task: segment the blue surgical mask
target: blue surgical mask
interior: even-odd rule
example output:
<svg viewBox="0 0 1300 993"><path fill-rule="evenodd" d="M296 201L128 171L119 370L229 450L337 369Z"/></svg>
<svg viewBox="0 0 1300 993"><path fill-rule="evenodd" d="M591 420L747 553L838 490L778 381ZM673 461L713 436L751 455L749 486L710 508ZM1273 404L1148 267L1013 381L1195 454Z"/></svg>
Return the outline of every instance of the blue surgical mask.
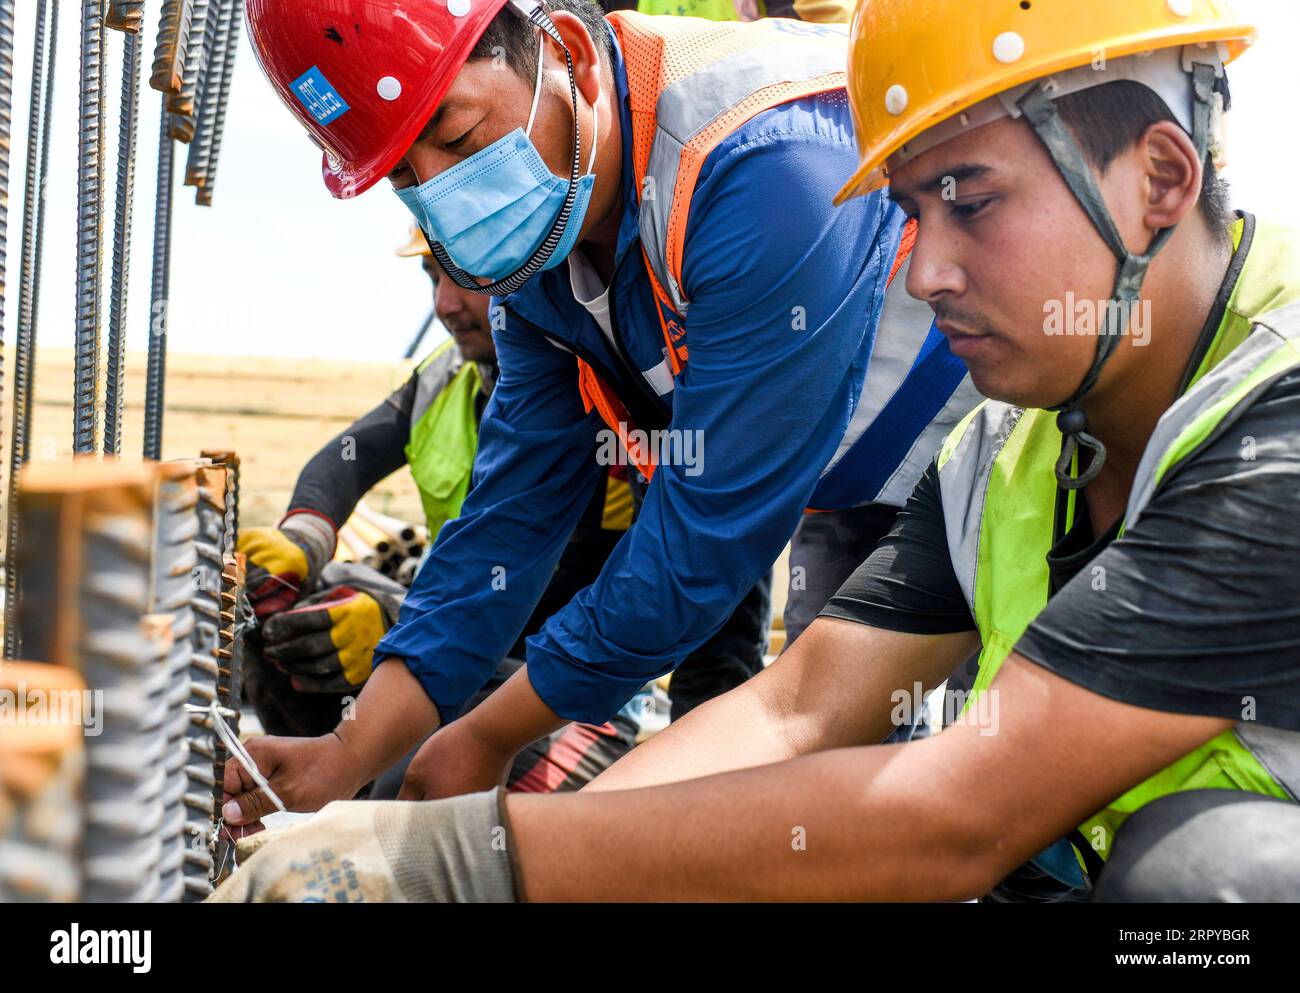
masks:
<svg viewBox="0 0 1300 993"><path fill-rule="evenodd" d="M421 185L395 191L427 234L442 245L455 264L472 275L498 280L519 270L531 257L550 230L564 202L570 182L551 173L529 137L541 94L542 51L539 43L537 78L527 128L514 131ZM598 114L593 113L593 134L587 173L579 179L572 208L560 241L542 269L550 269L563 261L576 243L593 190Z"/></svg>

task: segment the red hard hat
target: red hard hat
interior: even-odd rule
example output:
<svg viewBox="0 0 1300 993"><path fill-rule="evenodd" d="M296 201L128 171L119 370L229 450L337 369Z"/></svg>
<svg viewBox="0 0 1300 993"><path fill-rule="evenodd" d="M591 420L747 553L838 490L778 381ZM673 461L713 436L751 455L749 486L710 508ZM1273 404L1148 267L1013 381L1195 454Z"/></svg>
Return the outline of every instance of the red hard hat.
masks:
<svg viewBox="0 0 1300 993"><path fill-rule="evenodd" d="M323 167L325 185L336 199L360 195L389 173L424 128L484 31L508 0L246 0L250 36L261 67L281 98L325 152Z"/></svg>

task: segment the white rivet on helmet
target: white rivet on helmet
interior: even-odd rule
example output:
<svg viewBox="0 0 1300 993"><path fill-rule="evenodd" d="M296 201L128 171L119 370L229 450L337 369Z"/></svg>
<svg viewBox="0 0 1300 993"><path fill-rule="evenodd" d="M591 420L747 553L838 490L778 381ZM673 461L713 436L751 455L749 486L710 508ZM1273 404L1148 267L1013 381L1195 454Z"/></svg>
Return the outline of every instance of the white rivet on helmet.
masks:
<svg viewBox="0 0 1300 993"><path fill-rule="evenodd" d="M456 17L464 17L470 12L471 4L471 0L448 0L447 7L449 13Z"/></svg>
<svg viewBox="0 0 1300 993"><path fill-rule="evenodd" d="M1167 0L1167 5L1169 9L1175 16L1182 17L1187 17L1191 15L1193 7L1192 0Z"/></svg>
<svg viewBox="0 0 1300 993"><path fill-rule="evenodd" d="M909 95L905 87L899 84L895 84L889 87L885 95L885 106L889 113L896 116L902 114L908 105Z"/></svg>
<svg viewBox="0 0 1300 993"><path fill-rule="evenodd" d="M380 97L386 101L394 101L398 99L402 92L402 86L399 80L391 76L385 76L378 81L377 86L377 92Z"/></svg>
<svg viewBox="0 0 1300 993"><path fill-rule="evenodd" d="M1004 32L996 37L993 43L993 55L1000 62L1006 64L1014 63L1022 57L1025 51L1025 42L1021 35L1015 32Z"/></svg>

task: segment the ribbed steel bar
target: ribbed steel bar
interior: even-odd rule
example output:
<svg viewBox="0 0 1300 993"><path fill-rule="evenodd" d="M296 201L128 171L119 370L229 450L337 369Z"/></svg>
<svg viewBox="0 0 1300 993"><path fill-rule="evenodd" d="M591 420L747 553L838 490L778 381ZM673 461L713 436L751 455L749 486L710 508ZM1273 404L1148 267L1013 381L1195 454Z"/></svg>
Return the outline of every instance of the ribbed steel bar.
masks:
<svg viewBox="0 0 1300 993"><path fill-rule="evenodd" d="M219 633L217 699L220 708L232 714L226 720L236 737L239 732L239 697L242 673L243 637L245 622L245 572L242 557L228 552L224 557L221 581L221 625ZM213 823L222 824L223 789L225 766L229 756L225 746L219 737L214 737L212 811ZM233 836L227 832L218 832L214 846L212 883L218 886L235 868ZM228 488L227 497L229 502L232 491Z"/></svg>
<svg viewBox="0 0 1300 993"><path fill-rule="evenodd" d="M153 253L149 344L148 349L143 453L145 458L156 460L161 458L170 277L172 209L174 193L174 170L175 154L166 95L161 100L160 129Z"/></svg>
<svg viewBox="0 0 1300 993"><path fill-rule="evenodd" d="M212 151L215 126L222 85L222 77L226 67L226 49L229 42L232 23L233 7L231 0L212 0L206 39L210 49L210 56L201 80L198 97L195 132L189 148L185 173L184 184L201 188L205 185Z"/></svg>
<svg viewBox="0 0 1300 993"><path fill-rule="evenodd" d="M159 27L150 79L150 87L165 94L177 94L182 86L189 35L192 21L193 0L165 0L162 7Z"/></svg>
<svg viewBox="0 0 1300 993"><path fill-rule="evenodd" d="M7 530L5 549L5 621L4 658L17 659L21 645L17 613L21 579L14 559L21 532L17 480L29 457L28 444L31 423L32 387L35 370L35 345L41 261L44 236L45 181L48 171L54 73L56 62L58 14L57 2L39 0L34 41L26 164L26 174L20 266L18 321L13 377L14 396L10 454L10 484L6 502Z"/></svg>
<svg viewBox="0 0 1300 993"><path fill-rule="evenodd" d="M179 92L169 95L168 106L172 113L173 137L180 141L188 143L192 140L195 130L195 119L198 97L209 62L211 47L216 27L216 7L213 0L193 0L193 14L188 38L183 77Z"/></svg>
<svg viewBox="0 0 1300 993"><path fill-rule="evenodd" d="M118 148L109 325L108 360L105 407L104 452L119 455L122 447L121 427L125 385L126 322L128 306L129 270L140 93L141 55L142 40L138 32L125 35L122 77L122 92L119 123Z"/></svg>
<svg viewBox="0 0 1300 993"><path fill-rule="evenodd" d="M81 890L79 849L83 838L83 814L80 800L85 763L83 727L71 720L72 709L86 699L84 682L73 668L43 663L13 663L0 667L0 689L18 701L17 712L0 735L0 769L24 767L27 775L0 777L0 905L21 902L68 902L76 900ZM48 702L55 702L61 720L54 724ZM38 708L46 712L24 720L23 713Z"/></svg>
<svg viewBox="0 0 1300 993"><path fill-rule="evenodd" d="M87 773L84 791L86 834L81 850L84 882L82 898L88 901L149 901L157 898L161 857L168 676L165 660L170 634L170 617L149 616L156 476L150 467L86 463L31 466L24 471L22 498L28 523L20 556L27 587L22 606L28 643L36 658L75 666L98 697L96 732L87 736Z"/></svg>
<svg viewBox="0 0 1300 993"><path fill-rule="evenodd" d="M205 172L205 180L196 197L196 202L202 206L210 206L212 202L231 91L243 18L243 0L229 0L231 11L231 22L224 55L224 63L216 112L216 118L212 133L211 146Z"/></svg>
<svg viewBox="0 0 1300 993"><path fill-rule="evenodd" d="M78 167L77 309L74 372L74 417L73 450L79 454L93 454L97 451L100 338L100 296L102 277L103 110L104 106L103 77L104 24L103 0L83 0L81 31Z"/></svg>
<svg viewBox="0 0 1300 993"><path fill-rule="evenodd" d="M15 0L0 0L0 331L3 331L7 293L8 198L12 120ZM0 352L0 397L3 393L3 356ZM16 484L12 476L10 482L11 490Z"/></svg>
<svg viewBox="0 0 1300 993"><path fill-rule="evenodd" d="M187 813L184 799L188 784L185 768L189 758L188 731L191 719L186 707L191 695L190 665L195 624L192 602L197 554L195 540L198 533L196 464L194 460L160 463L151 612L170 616L173 640L166 664L169 683L167 699L167 745L164 762L165 777L159 902L180 902L184 893L183 869L190 840L186 830Z"/></svg>
<svg viewBox="0 0 1300 993"><path fill-rule="evenodd" d="M185 768L187 782L184 797L188 843L183 870L185 902L202 901L211 890L214 821L212 799L217 786L213 770L217 759L215 737L207 710L218 698L219 662L223 560L222 548L226 532L226 497L228 482L225 469L206 463L198 467L197 534L195 540L197 560L193 573L192 601L195 623L191 641L190 669L191 683L190 703L195 706L187 731L189 753Z"/></svg>
<svg viewBox="0 0 1300 993"><path fill-rule="evenodd" d="M106 25L111 29L135 35L139 34L143 27L144 0L108 0L108 7L106 15Z"/></svg>

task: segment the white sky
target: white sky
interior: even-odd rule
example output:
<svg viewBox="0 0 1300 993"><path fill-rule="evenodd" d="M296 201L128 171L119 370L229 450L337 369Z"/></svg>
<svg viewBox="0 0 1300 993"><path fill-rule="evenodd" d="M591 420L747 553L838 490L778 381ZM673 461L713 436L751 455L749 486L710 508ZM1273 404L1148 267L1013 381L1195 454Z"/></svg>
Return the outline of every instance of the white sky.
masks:
<svg viewBox="0 0 1300 993"><path fill-rule="evenodd" d="M404 240L410 215L383 183L359 199L341 203L328 196L320 179L320 154L265 82L243 34L212 209L194 206L192 189L179 186L174 220L169 349L182 352L372 359L399 359L431 305L431 293L417 261L397 259L393 250ZM1230 71L1234 101L1230 135L1231 162L1227 172L1235 205L1300 228L1300 203L1291 192L1300 146L1294 124L1300 95L1300 65L1289 43L1300 35L1300 5L1290 0L1236 0L1237 11L1261 25L1261 40ZM66 347L73 343L75 308L76 158L80 3L62 0L39 337L40 345ZM129 348L146 349L159 95L143 83L137 173ZM17 310L18 273L35 0L18 3L5 341L12 341ZM122 38L109 31L109 170L114 169ZM151 65L158 4L148 4L144 76ZM115 178L110 171L106 195L105 235L111 236ZM432 345L443 332L434 330L425 345Z"/></svg>

